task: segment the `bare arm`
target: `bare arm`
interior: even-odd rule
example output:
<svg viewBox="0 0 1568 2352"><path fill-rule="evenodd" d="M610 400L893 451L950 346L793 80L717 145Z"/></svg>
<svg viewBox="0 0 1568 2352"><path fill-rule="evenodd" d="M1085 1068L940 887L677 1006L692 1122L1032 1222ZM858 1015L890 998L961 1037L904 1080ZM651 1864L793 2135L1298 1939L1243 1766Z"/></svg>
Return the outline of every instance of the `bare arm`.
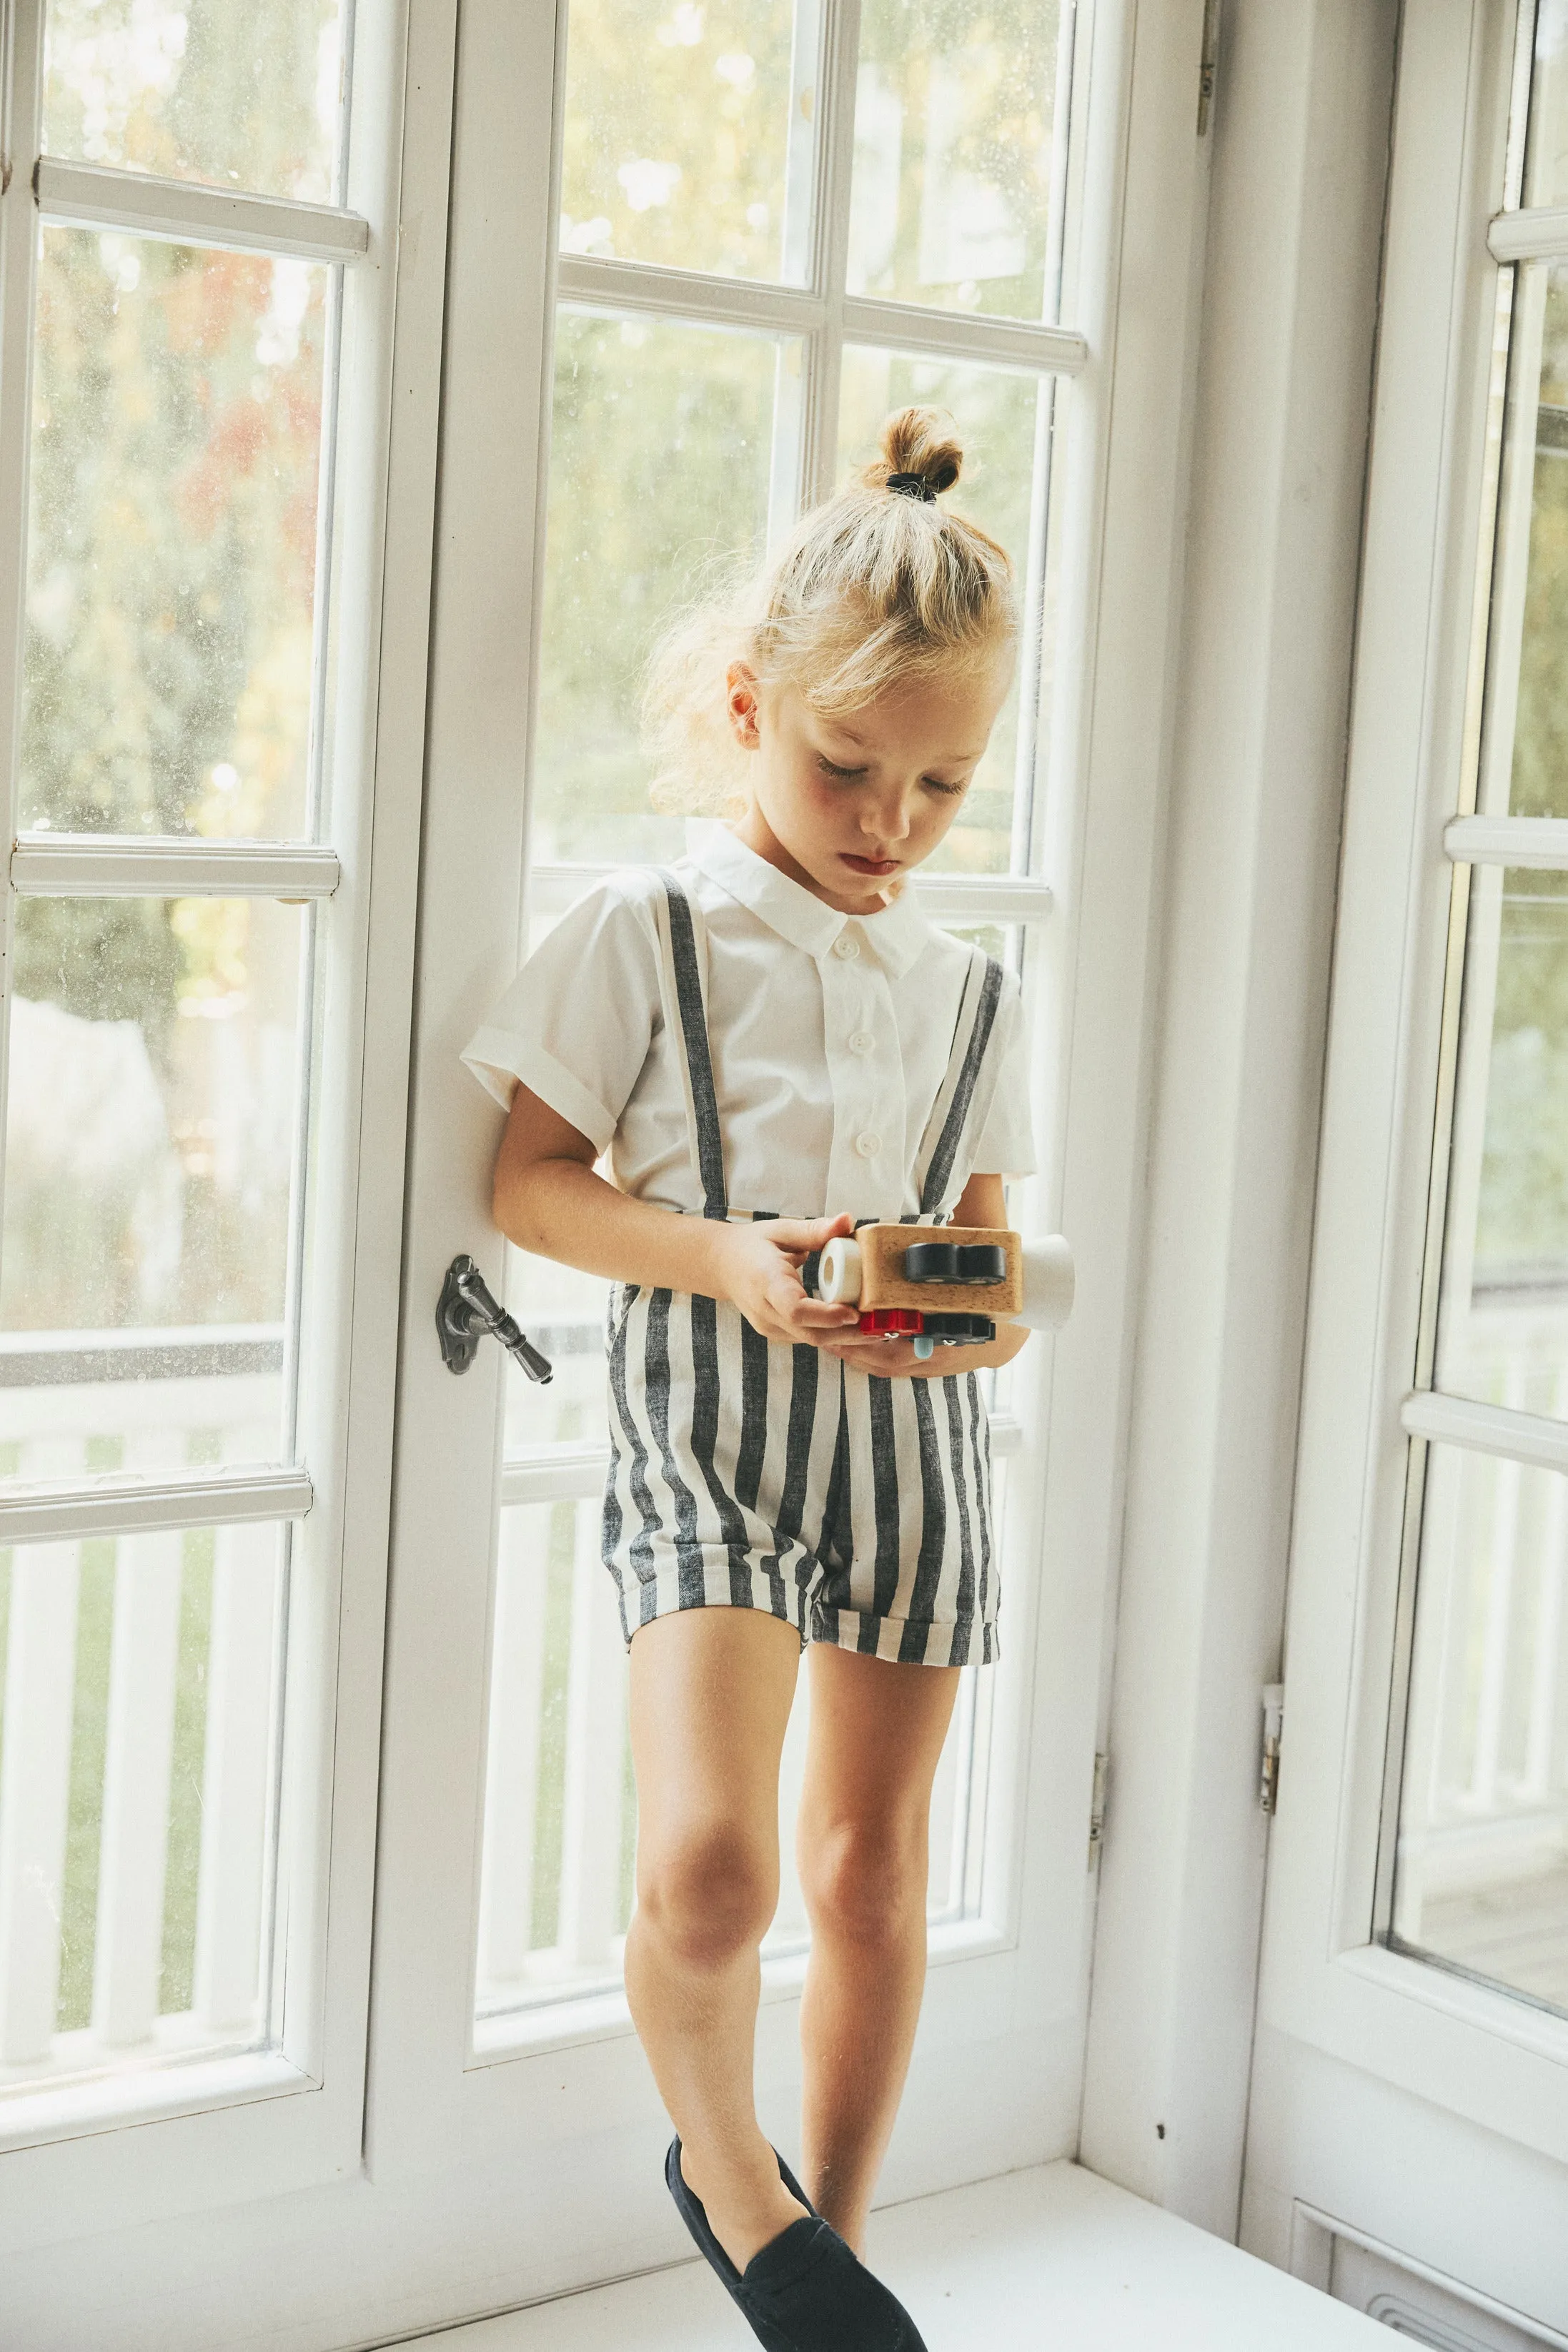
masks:
<svg viewBox="0 0 1568 2352"><path fill-rule="evenodd" d="M604 1277L730 1300L769 1339L818 1344L857 1324L856 1309L808 1299L797 1272L805 1256L833 1235L852 1230L849 1216L730 1224L633 1200L595 1173L593 1142L526 1087L519 1086L497 1160L492 1202L496 1223L520 1247Z"/></svg>

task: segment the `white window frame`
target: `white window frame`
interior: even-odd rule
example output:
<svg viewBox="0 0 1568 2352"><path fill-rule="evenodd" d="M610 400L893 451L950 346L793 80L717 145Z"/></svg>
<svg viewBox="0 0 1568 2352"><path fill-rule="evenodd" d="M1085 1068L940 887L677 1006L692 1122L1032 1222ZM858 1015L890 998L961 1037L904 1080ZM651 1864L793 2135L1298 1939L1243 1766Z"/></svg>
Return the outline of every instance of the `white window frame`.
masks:
<svg viewBox="0 0 1568 2352"><path fill-rule="evenodd" d="M1521 252L1563 251L1563 217L1501 213L1514 59L1490 0L1464 11L1406 0L1374 415L1402 420L1373 443L1286 1655L1286 1729L1259 2009L1276 2085L1286 2036L1560 2163L1568 2161L1568 2022L1382 1944L1379 1859L1397 1799L1398 1702L1409 1638L1408 1486L1412 1447L1437 1439L1533 1461L1568 1462L1561 1427L1415 1390L1435 1148L1444 1155L1445 978L1457 858L1550 863L1568 830L1462 813L1468 732L1474 726L1472 633L1483 525L1496 486L1486 463L1498 266ZM1276 2250L1278 2225L1260 2181L1251 2242Z"/></svg>
<svg viewBox="0 0 1568 2352"><path fill-rule="evenodd" d="M396 1298L381 1276L399 1249L449 132L451 14L433 0L358 0L353 21L351 140L342 206L300 205L38 156L44 0L17 0L7 18L6 190L0 209L0 508L10 557L0 577L0 731L16 768L35 256L40 219L337 262L343 275L333 495L335 679L323 844L24 835L13 846L5 921L18 895L229 895L326 902L317 933L311 1337L302 1372L294 1467L87 1482L0 1496L0 1540L246 1521L292 1527L281 1802L276 2048L34 2090L0 2106L0 2250L73 2234L333 2179L355 2168L362 2137Z"/></svg>

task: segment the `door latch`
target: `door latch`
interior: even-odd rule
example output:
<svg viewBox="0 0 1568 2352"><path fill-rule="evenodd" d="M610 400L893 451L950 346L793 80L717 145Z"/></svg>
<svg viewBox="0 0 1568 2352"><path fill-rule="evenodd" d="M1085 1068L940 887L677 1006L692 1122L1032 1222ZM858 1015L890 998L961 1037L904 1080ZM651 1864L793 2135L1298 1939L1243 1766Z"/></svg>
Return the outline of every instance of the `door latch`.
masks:
<svg viewBox="0 0 1568 2352"><path fill-rule="evenodd" d="M531 1381L543 1383L552 1380L552 1367L493 1297L470 1255L458 1255L451 1262L443 1282L435 1318L444 1360L449 1371L458 1375L469 1370L483 1335L493 1334L516 1360Z"/></svg>

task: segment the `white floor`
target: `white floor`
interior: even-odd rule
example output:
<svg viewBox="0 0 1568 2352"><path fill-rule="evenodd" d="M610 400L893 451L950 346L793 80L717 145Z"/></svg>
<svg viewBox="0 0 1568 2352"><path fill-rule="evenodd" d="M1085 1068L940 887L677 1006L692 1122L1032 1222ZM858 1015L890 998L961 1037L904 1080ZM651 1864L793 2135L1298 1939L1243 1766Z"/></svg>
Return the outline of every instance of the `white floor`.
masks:
<svg viewBox="0 0 1568 2352"><path fill-rule="evenodd" d="M1379 2352L1389 2333L1351 2309L1066 2162L894 2207L875 2218L872 2263L903 2297L934 2352ZM435 2352L742 2352L755 2342L704 2264L695 2263L420 2339Z"/></svg>

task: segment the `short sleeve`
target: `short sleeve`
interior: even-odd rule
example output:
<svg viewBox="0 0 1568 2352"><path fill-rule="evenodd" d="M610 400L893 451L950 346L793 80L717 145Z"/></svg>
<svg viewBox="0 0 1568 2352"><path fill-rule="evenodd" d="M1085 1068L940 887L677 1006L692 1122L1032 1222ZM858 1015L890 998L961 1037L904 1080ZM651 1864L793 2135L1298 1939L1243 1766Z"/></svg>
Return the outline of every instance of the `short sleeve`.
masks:
<svg viewBox="0 0 1568 2352"><path fill-rule="evenodd" d="M470 1040L460 1057L500 1104L509 1108L521 1081L602 1151L608 1146L645 1064L659 1013L658 967L655 938L640 907L611 877L595 887L555 923Z"/></svg>
<svg viewBox="0 0 1568 2352"><path fill-rule="evenodd" d="M996 1074L988 1111L970 1163L976 1172L1020 1178L1037 1172L1037 1163L1029 1111L1030 1073L1027 1036L1018 981L1011 971L1005 973L992 1040Z"/></svg>

